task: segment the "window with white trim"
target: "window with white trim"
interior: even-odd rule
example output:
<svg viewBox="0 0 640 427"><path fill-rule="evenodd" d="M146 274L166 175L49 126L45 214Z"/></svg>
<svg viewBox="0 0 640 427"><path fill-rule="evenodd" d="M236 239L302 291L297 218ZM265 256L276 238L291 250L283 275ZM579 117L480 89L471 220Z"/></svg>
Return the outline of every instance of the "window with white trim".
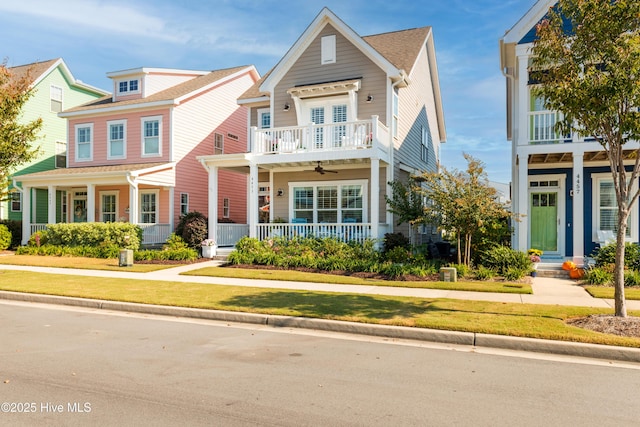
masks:
<svg viewBox="0 0 640 427"><path fill-rule="evenodd" d="M118 191L110 191L108 192L100 192L100 202L101 222L117 222L118 204Z"/></svg>
<svg viewBox="0 0 640 427"><path fill-rule="evenodd" d="M230 216L230 199L228 198L223 198L223 218L229 218Z"/></svg>
<svg viewBox="0 0 640 427"><path fill-rule="evenodd" d="M189 211L189 194L187 193L180 193L180 214L182 215L186 215Z"/></svg>
<svg viewBox="0 0 640 427"><path fill-rule="evenodd" d="M13 212L21 212L22 210L22 193L21 193L17 191L14 191L10 193L11 210Z"/></svg>
<svg viewBox="0 0 640 427"><path fill-rule="evenodd" d="M141 119L142 135L142 156L147 157L162 156L162 116L156 116L154 117L146 117Z"/></svg>
<svg viewBox="0 0 640 427"><path fill-rule="evenodd" d="M93 123L89 124L83 124L75 126L76 140L75 161L91 161L93 154Z"/></svg>
<svg viewBox="0 0 640 427"><path fill-rule="evenodd" d="M130 80L123 80L118 82L118 94L123 95L139 93L139 79L132 79Z"/></svg>
<svg viewBox="0 0 640 427"><path fill-rule="evenodd" d="M157 190L142 190L140 193L140 223L147 224L153 224L157 223L158 216L158 200L159 194Z"/></svg>
<svg viewBox="0 0 640 427"><path fill-rule="evenodd" d="M108 132L107 159L121 159L126 158L126 136L127 132L126 128L127 120L119 120L115 121L107 121Z"/></svg>
<svg viewBox="0 0 640 427"><path fill-rule="evenodd" d="M336 62L336 35L329 35L321 38L321 64L330 64Z"/></svg>
<svg viewBox="0 0 640 427"><path fill-rule="evenodd" d="M51 112L57 113L63 111L63 88L55 85L50 85L50 108Z"/></svg>
<svg viewBox="0 0 640 427"><path fill-rule="evenodd" d="M271 127L271 114L269 109L259 109L258 111L257 109L258 119L258 127L261 129L266 129Z"/></svg>
<svg viewBox="0 0 640 427"><path fill-rule="evenodd" d="M219 154L224 154L224 135L218 133L214 133L214 154L218 155Z"/></svg>
<svg viewBox="0 0 640 427"><path fill-rule="evenodd" d="M67 165L66 159L67 155L67 145L66 141L57 140L55 143L55 168L65 168Z"/></svg>
<svg viewBox="0 0 640 427"><path fill-rule="evenodd" d="M594 241L597 241L597 231L612 231L615 235L617 232L617 221L618 209L617 202L613 180L610 174L606 173L601 176L593 175L593 224L592 228ZM638 207L635 203L630 214L627 223L626 240L638 241ZM637 187L636 183L633 187ZM636 192L635 188L632 192Z"/></svg>
<svg viewBox="0 0 640 427"><path fill-rule="evenodd" d="M314 182L304 183L290 183L290 191L291 196L290 204L291 218L304 218L309 223L339 223L348 220L360 223L366 221L366 215L367 203L366 196L367 180L331 182L318 183Z"/></svg>

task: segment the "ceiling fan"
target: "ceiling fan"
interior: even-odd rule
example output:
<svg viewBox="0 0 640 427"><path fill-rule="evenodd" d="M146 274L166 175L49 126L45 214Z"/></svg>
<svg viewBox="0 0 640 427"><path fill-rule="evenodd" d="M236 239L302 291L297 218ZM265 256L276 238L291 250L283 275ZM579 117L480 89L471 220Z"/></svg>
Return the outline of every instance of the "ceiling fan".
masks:
<svg viewBox="0 0 640 427"><path fill-rule="evenodd" d="M328 170L323 168L321 164L321 161L319 161L318 160L317 165L314 169L314 171L322 175L322 174L329 173L338 173L338 171L332 170Z"/></svg>

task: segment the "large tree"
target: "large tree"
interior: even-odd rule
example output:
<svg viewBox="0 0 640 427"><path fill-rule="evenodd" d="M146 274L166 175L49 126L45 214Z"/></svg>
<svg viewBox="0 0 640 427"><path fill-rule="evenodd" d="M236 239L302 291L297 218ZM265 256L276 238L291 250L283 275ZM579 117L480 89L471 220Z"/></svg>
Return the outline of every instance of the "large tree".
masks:
<svg viewBox="0 0 640 427"><path fill-rule="evenodd" d="M0 66L0 200L4 200L7 196L8 180L10 175L15 168L34 159L38 152L38 148L31 145L37 138L43 121L39 118L25 123L21 120L23 106L34 93L32 86L32 77L30 72L17 76L13 74L4 61Z"/></svg>
<svg viewBox="0 0 640 427"><path fill-rule="evenodd" d="M547 109L561 112L556 127L560 134L574 133L593 137L601 144L607 155L612 174L618 210L614 283L615 287L615 315L623 317L627 316L624 292L624 245L628 219L633 205L640 194L635 190L640 170L640 155L637 142L640 138L640 40L640 0L560 0L556 6L550 9L547 16L537 27L537 39L534 43L531 71L539 84L532 92L543 99Z"/></svg>
<svg viewBox="0 0 640 427"><path fill-rule="evenodd" d="M387 199L391 211L399 216L400 220L415 224L430 224L450 233L456 238L458 258L458 263L470 265L475 238L489 234L496 224L509 217L509 213L498 199L496 190L490 185L482 162L467 154L463 154L468 164L466 171L450 171L445 168L440 172L425 172L413 178L411 188L398 183L394 185L394 199ZM428 201L423 205L422 200Z"/></svg>

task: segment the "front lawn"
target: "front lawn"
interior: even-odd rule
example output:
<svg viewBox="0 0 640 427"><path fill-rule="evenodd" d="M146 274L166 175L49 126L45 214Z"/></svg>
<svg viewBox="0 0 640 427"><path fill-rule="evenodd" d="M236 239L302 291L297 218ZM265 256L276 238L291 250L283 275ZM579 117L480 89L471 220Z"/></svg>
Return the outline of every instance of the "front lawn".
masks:
<svg viewBox="0 0 640 427"><path fill-rule="evenodd" d="M464 281L452 282L430 281L412 281L384 280L358 277L354 275L343 275L303 272L294 270L280 269L264 269L217 267L206 267L189 271L180 274L187 275L250 279L273 280L338 284L399 287L465 291L506 293L531 294L532 290L530 285L525 283L514 283L483 281Z"/></svg>
<svg viewBox="0 0 640 427"><path fill-rule="evenodd" d="M108 259L94 258L46 256L36 255L6 255L0 257L0 265L13 265L62 268L72 268L96 270L105 270L135 272L144 273L169 268L177 266L176 265L166 264L140 264L135 262L133 266L125 267L119 267L119 259L110 258Z"/></svg>
<svg viewBox="0 0 640 427"><path fill-rule="evenodd" d="M585 290L592 296L595 298L614 299L614 295L615 289L611 286L584 286ZM640 300L640 288L634 287L632 288L626 287L624 293L626 299L631 300Z"/></svg>
<svg viewBox="0 0 640 427"><path fill-rule="evenodd" d="M318 318L358 322L460 331L634 347L640 347L640 339L622 337L594 332L565 324L565 320L595 314L613 314L612 310L592 308L486 302L462 300L395 297L342 293L318 292L155 281L95 277L89 280L85 277L17 271L0 270L0 290L163 305Z"/></svg>

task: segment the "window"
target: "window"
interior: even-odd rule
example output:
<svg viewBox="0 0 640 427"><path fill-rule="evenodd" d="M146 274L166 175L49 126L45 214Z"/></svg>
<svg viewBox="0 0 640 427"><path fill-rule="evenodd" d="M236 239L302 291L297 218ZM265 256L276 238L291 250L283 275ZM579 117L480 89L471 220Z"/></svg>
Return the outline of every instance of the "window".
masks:
<svg viewBox="0 0 640 427"><path fill-rule="evenodd" d="M64 168L68 165L66 163L67 149L67 145L65 141L56 141L55 146L55 168Z"/></svg>
<svg viewBox="0 0 640 427"><path fill-rule="evenodd" d="M271 116L270 111L266 110L267 111L259 112L259 126L261 129L270 128L271 126Z"/></svg>
<svg viewBox="0 0 640 427"><path fill-rule="evenodd" d="M214 154L223 154L224 150L224 135L215 132L214 137Z"/></svg>
<svg viewBox="0 0 640 427"><path fill-rule="evenodd" d="M343 105L336 105L332 106L332 122L334 123L347 122L347 105L341 104ZM333 145L337 147L342 145L342 140L346 135L346 126L342 125L333 127Z"/></svg>
<svg viewBox="0 0 640 427"><path fill-rule="evenodd" d="M393 110L392 112L393 116L392 121L392 133L393 137L397 137L398 135L399 110L399 101L397 92L394 92L393 95L392 106Z"/></svg>
<svg viewBox="0 0 640 427"><path fill-rule="evenodd" d="M76 161L88 161L92 160L93 136L93 124L84 124L82 125L76 125L76 153L75 157Z"/></svg>
<svg viewBox="0 0 640 427"><path fill-rule="evenodd" d="M614 184L610 174L607 173L600 176L594 174L593 185L594 198L593 203L594 207L593 230L594 242L597 238L597 231L611 231L615 234L617 231L617 216L618 210ZM626 238L635 241L638 239L637 215L638 209L635 204L628 219L626 234Z"/></svg>
<svg viewBox="0 0 640 427"><path fill-rule="evenodd" d="M142 118L142 156L160 156L162 153L162 142L161 133L162 119L159 115L158 117L152 117Z"/></svg>
<svg viewBox="0 0 640 427"><path fill-rule="evenodd" d="M118 84L118 93L121 94L138 93L139 91L139 82L136 78L135 80L129 80L119 81Z"/></svg>
<svg viewBox="0 0 640 427"><path fill-rule="evenodd" d="M101 208L100 206L101 218L101 222L116 222L117 218L118 192L101 192L100 194Z"/></svg>
<svg viewBox="0 0 640 427"><path fill-rule="evenodd" d="M14 212L21 212L22 210L22 193L21 193L17 191L13 191L15 192L11 192L11 199L10 197L11 205L11 211Z"/></svg>
<svg viewBox="0 0 640 427"><path fill-rule="evenodd" d="M122 159L126 157L126 120L121 120L119 121L111 121L107 122L108 130L108 146L107 159Z"/></svg>
<svg viewBox="0 0 640 427"><path fill-rule="evenodd" d="M428 137L427 128L423 126L422 125L421 134L421 160L427 163L428 159Z"/></svg>
<svg viewBox="0 0 640 427"><path fill-rule="evenodd" d="M230 216L230 199L228 198L223 198L223 218L229 218Z"/></svg>
<svg viewBox="0 0 640 427"><path fill-rule="evenodd" d="M157 219L158 215L157 211L158 209L158 193L156 189L152 191L141 191L140 196L140 222L144 224L153 224L157 223Z"/></svg>
<svg viewBox="0 0 640 427"><path fill-rule="evenodd" d="M186 215L189 211L189 194L187 193L180 193L180 214L182 215Z"/></svg>
<svg viewBox="0 0 640 427"><path fill-rule="evenodd" d="M336 35L330 35L322 37L321 42L321 64L330 64L336 62Z"/></svg>
<svg viewBox="0 0 640 427"><path fill-rule="evenodd" d="M291 183L290 192L293 196L291 202L291 218L304 218L309 223L336 223L348 221L365 222L366 210L365 190L367 185L366 179L356 181L346 181L328 184L304 183Z"/></svg>
<svg viewBox="0 0 640 427"><path fill-rule="evenodd" d="M51 102L50 106L51 112L57 113L63 111L63 89L60 87L51 84L50 89L50 102Z"/></svg>

